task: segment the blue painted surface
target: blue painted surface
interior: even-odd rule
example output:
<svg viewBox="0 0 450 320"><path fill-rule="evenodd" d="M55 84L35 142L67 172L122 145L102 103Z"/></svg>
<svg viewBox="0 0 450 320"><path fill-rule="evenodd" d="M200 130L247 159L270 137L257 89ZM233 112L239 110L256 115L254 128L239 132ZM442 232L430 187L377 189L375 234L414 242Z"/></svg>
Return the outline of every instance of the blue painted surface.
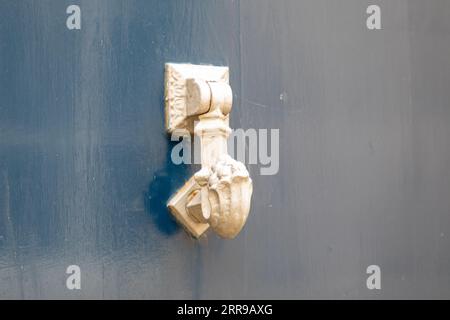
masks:
<svg viewBox="0 0 450 320"><path fill-rule="evenodd" d="M359 1L156 1L24 1L4 1L0 1L0 298L383 298L450 297L450 196L450 90L450 6L447 1L381 1L383 30L369 33L364 24L366 3ZM171 144L163 128L163 70L165 62L184 62L229 65L235 104L230 125L235 128L280 128L280 172L275 176L260 176L260 165L249 165L254 184L253 208L244 231L233 241L220 240L212 234L198 242L188 237L170 218L165 207L166 200L196 169L190 166L175 166L170 160ZM69 31L65 26L67 5L77 3L82 7L82 31ZM367 265L378 264L382 270L382 291L370 291L365 287ZM66 268L73 263L82 267L82 290L66 290Z"/></svg>

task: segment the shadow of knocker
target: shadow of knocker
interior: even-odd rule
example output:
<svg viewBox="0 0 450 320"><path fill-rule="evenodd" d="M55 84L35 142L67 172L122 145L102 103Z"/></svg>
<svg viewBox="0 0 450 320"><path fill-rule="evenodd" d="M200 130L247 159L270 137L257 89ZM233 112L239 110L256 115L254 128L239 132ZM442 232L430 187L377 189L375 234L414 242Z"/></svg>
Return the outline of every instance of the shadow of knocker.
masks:
<svg viewBox="0 0 450 320"><path fill-rule="evenodd" d="M185 141L181 142L177 141L171 141L167 138L166 158L166 162L164 167L156 171L152 180L149 185L148 190L144 195L145 208L153 219L159 231L168 236L175 234L180 228L170 213L167 207L167 203L169 199L192 175L194 171L193 168L189 168L185 163L175 164L172 159L172 151L175 146L181 143L184 145ZM184 148L178 156L183 157ZM180 140L185 137L179 136Z"/></svg>

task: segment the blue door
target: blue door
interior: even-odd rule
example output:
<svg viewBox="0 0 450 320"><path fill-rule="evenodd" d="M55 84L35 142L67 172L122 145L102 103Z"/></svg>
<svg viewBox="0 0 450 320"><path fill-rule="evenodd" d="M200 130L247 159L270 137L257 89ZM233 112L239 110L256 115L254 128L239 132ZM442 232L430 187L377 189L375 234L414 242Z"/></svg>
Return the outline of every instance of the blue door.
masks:
<svg viewBox="0 0 450 320"><path fill-rule="evenodd" d="M312 298L450 298L450 2L443 0L352 1L312 0L291 1L249 0L243 1L55 0L1 0L0 5L0 299L105 298L117 299ZM257 155L247 138L245 162L253 181L252 207L245 227L234 240L224 240L210 232L196 241L173 220L166 206L168 200L198 169L197 165L174 163L171 154L180 141L171 141L164 127L164 65L168 62L229 66L233 100L230 127L256 132Z"/></svg>

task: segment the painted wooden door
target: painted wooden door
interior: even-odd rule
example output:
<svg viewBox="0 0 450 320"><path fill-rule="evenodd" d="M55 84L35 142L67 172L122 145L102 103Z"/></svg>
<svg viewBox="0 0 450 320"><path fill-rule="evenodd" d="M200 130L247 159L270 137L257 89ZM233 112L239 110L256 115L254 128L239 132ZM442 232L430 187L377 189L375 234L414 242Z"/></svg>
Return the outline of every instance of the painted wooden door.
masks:
<svg viewBox="0 0 450 320"><path fill-rule="evenodd" d="M1 1L0 6L0 298L403 298L450 298L450 3L445 0L380 0L202 1L76 0ZM258 149L278 131L279 135L268 148L274 162L267 164L261 156L247 165L254 182L253 202L247 225L237 238L228 242L210 234L199 241L191 239L171 218L165 206L168 199L195 170L195 166L173 164L170 154L175 144L164 132L164 65L167 61L229 65L234 102L230 125L234 128L253 129L259 134ZM67 6L78 5L81 11L81 29L67 29ZM81 289L69 290L66 284L68 266L80 266ZM381 289L367 289L367 267L377 265L381 273ZM381 29L368 29L370 4L381 8Z"/></svg>

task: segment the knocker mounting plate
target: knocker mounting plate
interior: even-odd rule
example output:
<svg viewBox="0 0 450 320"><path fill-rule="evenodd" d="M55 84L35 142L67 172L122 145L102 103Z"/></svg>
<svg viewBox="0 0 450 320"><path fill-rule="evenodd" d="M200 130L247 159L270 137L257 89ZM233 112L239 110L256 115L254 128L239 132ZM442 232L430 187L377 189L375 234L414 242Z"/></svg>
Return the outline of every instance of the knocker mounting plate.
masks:
<svg viewBox="0 0 450 320"><path fill-rule="evenodd" d="M184 64L166 63L165 68L165 125L167 132L171 133L177 129L186 129L193 133L194 122L198 120L198 115L188 116L187 111L187 92L186 88L188 79L197 79L207 81L229 83L229 67L220 66Z"/></svg>

